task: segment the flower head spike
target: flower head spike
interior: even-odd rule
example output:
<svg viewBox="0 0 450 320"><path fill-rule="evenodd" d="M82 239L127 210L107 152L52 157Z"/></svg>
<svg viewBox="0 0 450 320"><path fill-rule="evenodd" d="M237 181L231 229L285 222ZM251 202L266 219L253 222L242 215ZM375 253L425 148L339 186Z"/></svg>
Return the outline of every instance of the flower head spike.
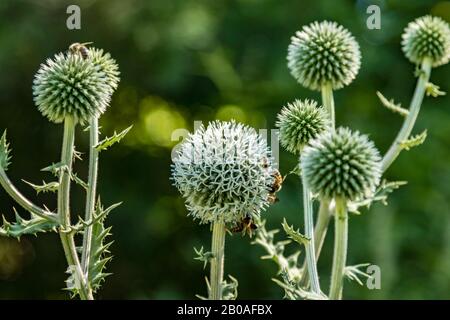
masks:
<svg viewBox="0 0 450 320"><path fill-rule="evenodd" d="M323 198L335 198L340 197L352 201L372 194L379 183L381 175L381 158L372 141L370 141L366 135L362 135L358 132L353 132L346 128L340 128L335 132L328 131L312 142L304 150L301 157L301 167L307 182L314 193L318 193Z"/></svg>
<svg viewBox="0 0 450 320"><path fill-rule="evenodd" d="M34 78L33 89L34 100L39 110L45 116L51 121L57 123L61 122L68 116L72 116L77 122L84 123L92 116L98 116L104 112L109 102L111 94L111 88L106 79L105 73L89 59L84 59L79 55L69 54L65 55L61 53L56 55L53 59L48 59L44 65L43 63Z"/></svg>
<svg viewBox="0 0 450 320"><path fill-rule="evenodd" d="M288 50L288 67L296 80L303 86L312 90L320 90L323 85L330 83L333 89L339 89L351 83L356 76L359 70L361 62L361 55L358 43L348 30L334 22L323 21L325 22L315 22L307 26L305 26L292 37Z"/></svg>
<svg viewBox="0 0 450 320"><path fill-rule="evenodd" d="M447 63L450 59L450 29L449 24L440 18L428 15L419 18L414 21L409 23L402 36L402 48L407 58L413 63L420 64L424 58L428 57L432 59L433 67L436 67Z"/></svg>
<svg viewBox="0 0 450 320"><path fill-rule="evenodd" d="M292 103L288 103L288 105L282 109L278 116L278 120L276 125L280 130L280 141L282 146L288 151L295 154L300 153L301 149L311 141L326 130L329 125L329 117L326 111L322 106L318 106L316 101L308 100L296 100Z"/></svg>
<svg viewBox="0 0 450 320"><path fill-rule="evenodd" d="M216 121L209 124L206 130L203 126L188 136L182 144L172 167L172 177L174 183L186 201L186 206L193 217L202 223L221 222L234 225L248 215L258 215L267 206L269 187L273 181L270 151L267 146L267 142L252 128L235 122L224 122Z"/></svg>

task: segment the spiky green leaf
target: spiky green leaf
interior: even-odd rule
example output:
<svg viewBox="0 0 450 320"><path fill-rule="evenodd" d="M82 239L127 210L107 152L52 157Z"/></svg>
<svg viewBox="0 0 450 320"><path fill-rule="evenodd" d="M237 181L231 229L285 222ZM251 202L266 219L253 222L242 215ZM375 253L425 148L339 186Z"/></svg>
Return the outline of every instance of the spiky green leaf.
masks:
<svg viewBox="0 0 450 320"><path fill-rule="evenodd" d="M389 100L383 95L378 90L376 93L382 104L388 109L394 112L395 113L397 113L404 117L406 117L409 113L410 112L406 109L401 107L401 104L396 104L393 99Z"/></svg>
<svg viewBox="0 0 450 320"><path fill-rule="evenodd" d="M420 145L423 144L427 136L427 130L424 130L423 132L417 135L413 136L410 137L410 138L400 142L400 147L405 150L409 150L412 148Z"/></svg>
<svg viewBox="0 0 450 320"><path fill-rule="evenodd" d="M116 204L106 209L104 209L99 198L96 207L92 223L92 237L91 248L89 256L88 276L88 280L94 292L96 292L100 287L105 278L111 274L105 272L106 264L112 259L112 255L110 254L109 249L113 242L108 242L107 238L111 235L111 227L105 227L104 223L107 215L120 204Z"/></svg>
<svg viewBox="0 0 450 320"><path fill-rule="evenodd" d="M48 183L44 181L43 180L42 185L37 185L32 183L25 180L21 180L33 188L37 193L37 194L42 193L48 193L48 192L52 193L57 191L59 187L59 182L54 181Z"/></svg>
<svg viewBox="0 0 450 320"><path fill-rule="evenodd" d="M225 280L223 281L222 288L222 296L223 300L236 300L238 296L238 280L232 276L230 274L229 276L230 280L229 282Z"/></svg>
<svg viewBox="0 0 450 320"><path fill-rule="evenodd" d="M319 294L307 291L303 288L301 286L298 282L291 278L288 272L284 271L281 275L281 280L274 278L273 281L280 286L284 290L285 294L284 298L290 300L324 300L329 299L322 293Z"/></svg>
<svg viewBox="0 0 450 320"><path fill-rule="evenodd" d="M40 232L56 231L56 228L60 225L56 222L52 222L47 219L37 216L32 214L29 220L24 219L20 217L20 216L15 209L15 220L17 221L11 222L7 221L3 215L3 224L0 228L0 235L12 237L19 238L24 235L35 235Z"/></svg>
<svg viewBox="0 0 450 320"><path fill-rule="evenodd" d="M75 183L79 185L86 190L89 188L88 182L87 184L84 180L83 180L77 176L77 174L72 172L71 175L71 180L75 182Z"/></svg>
<svg viewBox="0 0 450 320"><path fill-rule="evenodd" d="M204 262L204 269L205 269L207 265L211 260L213 257L213 255L211 251L204 252L204 248L202 246L200 249L196 249L194 246L194 250L196 255L197 256L193 259L196 260Z"/></svg>
<svg viewBox="0 0 450 320"><path fill-rule="evenodd" d="M60 175L63 171L68 169L66 165L62 163L58 162L59 163L53 163L49 166L42 169L41 170L41 171L46 172L50 172L53 176L57 177L61 176Z"/></svg>
<svg viewBox="0 0 450 320"><path fill-rule="evenodd" d="M306 246L310 240L310 239L305 236L299 232L299 229L295 230L293 226L290 226L287 222L285 218L282 223L282 226L284 230L289 238L295 241L301 245L305 245Z"/></svg>
<svg viewBox="0 0 450 320"><path fill-rule="evenodd" d="M352 266L346 266L344 270L344 276L350 280L357 282L359 285L363 286L363 281L362 283L361 277L368 279L372 277L372 276L361 270L360 269L364 267L367 267L371 264L367 263L362 263L364 264L360 264Z"/></svg>
<svg viewBox="0 0 450 320"><path fill-rule="evenodd" d="M367 198L363 199L359 201L348 202L348 211L355 214L360 214L359 208L364 207L370 208L371 204L375 202L379 202L387 206L387 200L389 195L395 190L408 183L405 181L391 181L383 180L373 195Z"/></svg>
<svg viewBox="0 0 450 320"><path fill-rule="evenodd" d="M107 137L96 145L95 148L99 152L107 149L116 143L120 142L126 135L131 129L134 126L131 126L119 133L114 132L113 136L109 137Z"/></svg>
<svg viewBox="0 0 450 320"><path fill-rule="evenodd" d="M437 97L446 95L446 92L440 90L440 87L430 82L429 81L426 85L426 95L428 96Z"/></svg>
<svg viewBox="0 0 450 320"><path fill-rule="evenodd" d="M7 141L6 136L6 129L0 139L0 167L5 171L7 171L11 158L10 154L11 150Z"/></svg>

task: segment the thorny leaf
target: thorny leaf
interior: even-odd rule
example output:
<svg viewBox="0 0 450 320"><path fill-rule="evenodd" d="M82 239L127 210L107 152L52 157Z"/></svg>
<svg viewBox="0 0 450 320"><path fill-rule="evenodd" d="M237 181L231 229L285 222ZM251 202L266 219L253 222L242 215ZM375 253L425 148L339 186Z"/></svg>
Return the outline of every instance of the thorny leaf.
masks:
<svg viewBox="0 0 450 320"><path fill-rule="evenodd" d="M68 169L67 166L59 162L57 163L53 163L49 166L42 169L40 170L44 172L49 172L56 177L59 177L62 171Z"/></svg>
<svg viewBox="0 0 450 320"><path fill-rule="evenodd" d="M205 277L205 280L207 288L207 293L208 297L205 297L197 294L196 297L200 299L201 300L208 300L209 295L210 297L211 287L209 281L207 277Z"/></svg>
<svg viewBox="0 0 450 320"><path fill-rule="evenodd" d="M214 256L212 252L208 251L209 252L204 252L204 250L203 245L199 250L194 247L194 250L197 256L193 259L196 260L204 262L204 269L205 269L207 265L213 257Z"/></svg>
<svg viewBox="0 0 450 320"><path fill-rule="evenodd" d="M46 193L48 192L53 193L57 191L58 191L59 186L59 182L54 181L48 183L44 181L43 180L42 185L36 185L25 180L21 180L33 188L37 193L38 194L42 192L42 193Z"/></svg>
<svg viewBox="0 0 450 320"><path fill-rule="evenodd" d="M259 245L263 247L267 254L261 257L264 261L265 259L274 261L278 267L278 274L279 274L286 270L289 274L292 279L300 279L302 273L302 269L298 267L298 258L300 254L299 250L295 251L292 255L286 257L284 254L285 248L292 240L286 240L274 242L274 237L280 231L275 229L276 230L267 231L265 226L266 222L264 220L260 221L258 220L257 224L259 226L256 232L256 239L251 243Z"/></svg>
<svg viewBox="0 0 450 320"><path fill-rule="evenodd" d="M299 283L291 279L288 272L284 271L281 276L282 276L282 280L276 279L272 279L275 283L279 285L285 292L285 299L292 300L327 300L328 298L323 294L318 294L304 290Z"/></svg>
<svg viewBox="0 0 450 320"><path fill-rule="evenodd" d="M35 235L39 232L43 232L56 231L56 228L60 225L56 222L52 222L47 219L31 214L31 218L28 220L21 218L14 208L15 216L15 222L8 222L3 215L3 224L0 228L0 235L4 236L8 236L20 239L21 235Z"/></svg>
<svg viewBox="0 0 450 320"><path fill-rule="evenodd" d="M410 137L410 138L400 142L400 147L403 149L408 151L409 150L414 147L421 145L425 140L427 136L427 130L424 130L423 132L417 135L413 136Z"/></svg>
<svg viewBox="0 0 450 320"><path fill-rule="evenodd" d="M406 109L401 107L401 104L396 104L393 99L389 100L385 97L378 91L376 93L382 104L387 108L395 113L397 113L404 117L406 117L409 113L410 112Z"/></svg>
<svg viewBox="0 0 450 320"><path fill-rule="evenodd" d="M107 239L111 234L112 227L105 227L104 223L107 215L120 204L113 205L106 209L104 209L99 198L97 202L96 208L93 216L91 249L89 257L88 276L88 280L94 292L95 292L100 288L102 283L107 276L111 275L111 273L105 273L105 265L113 258L109 251L109 247L112 245L113 241L107 243Z"/></svg>
<svg viewBox="0 0 450 320"><path fill-rule="evenodd" d="M287 219L283 219L282 226L284 230L289 238L295 241L301 245L305 245L306 246L310 240L310 239L305 236L299 232L299 229L295 230L293 226L289 226L289 225L286 220Z"/></svg>
<svg viewBox="0 0 450 320"><path fill-rule="evenodd" d="M353 281L356 281L359 285L363 286L363 283L360 277L364 277L368 279L373 277L372 276L360 270L360 268L366 267L370 265L370 263L363 263L365 264L360 264L352 266L346 266L344 270L344 276Z"/></svg>
<svg viewBox="0 0 450 320"><path fill-rule="evenodd" d="M371 197L359 201L349 202L348 207L349 212L356 214L360 214L359 209L361 207L365 207L369 208L375 202L380 202L385 205L387 205L387 200L389 195L395 190L402 186L408 183L405 181L394 181L390 182L386 180L383 180L375 192Z"/></svg>
<svg viewBox="0 0 450 320"><path fill-rule="evenodd" d="M230 278L230 282L224 280L222 286L222 296L223 300L236 300L238 296L238 280L232 276L231 275L227 276Z"/></svg>
<svg viewBox="0 0 450 320"><path fill-rule="evenodd" d="M69 275L65 282L66 282L66 288L64 288L64 290L69 291L71 299L75 298L76 296L80 294L80 290L82 286L82 281L84 280L80 278L76 269L76 266L72 265L66 269L66 274L68 274Z"/></svg>
<svg viewBox="0 0 450 320"><path fill-rule="evenodd" d="M429 81L426 85L426 95L428 96L437 97L446 95L446 92L440 90L440 87L430 82Z"/></svg>
<svg viewBox="0 0 450 320"><path fill-rule="evenodd" d="M76 173L71 173L71 180L78 184L79 185L86 190L88 190L89 186L85 181L78 177Z"/></svg>
<svg viewBox="0 0 450 320"><path fill-rule="evenodd" d="M1 138L0 139L0 168L3 168L4 171L7 171L8 167L10 164L11 157L10 153L11 151L10 146L6 139L7 131L5 130Z"/></svg>
<svg viewBox="0 0 450 320"><path fill-rule="evenodd" d="M83 153L76 150L74 146L73 151L73 162L75 162L75 160L79 160L82 161L83 159L82 160L82 155Z"/></svg>
<svg viewBox="0 0 450 320"><path fill-rule="evenodd" d="M238 280L232 276L231 275L227 276L229 277L231 281L229 282L225 280L222 283L222 299L225 300L236 300L238 296ZM207 277L205 277L205 281L206 283L208 296L210 296L211 288L209 281ZM205 297L197 294L196 297L201 300L208 300L208 297Z"/></svg>
<svg viewBox="0 0 450 320"><path fill-rule="evenodd" d="M113 136L109 137L107 137L96 145L95 147L98 152L102 151L107 149L116 143L120 142L126 135L131 129L134 126L131 126L119 133L114 132Z"/></svg>

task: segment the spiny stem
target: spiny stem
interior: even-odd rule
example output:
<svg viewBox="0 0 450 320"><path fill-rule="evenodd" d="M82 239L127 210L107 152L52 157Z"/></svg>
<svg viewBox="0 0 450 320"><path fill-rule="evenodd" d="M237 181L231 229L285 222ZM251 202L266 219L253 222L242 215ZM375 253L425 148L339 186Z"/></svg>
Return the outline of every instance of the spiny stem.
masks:
<svg viewBox="0 0 450 320"><path fill-rule="evenodd" d="M411 102L408 115L405 119L402 127L393 143L390 147L388 151L385 155L382 161L382 168L383 172L386 171L393 162L397 157L401 151L401 142L409 138L419 113L426 89L426 86L429 81L431 73L432 64L432 60L429 58L424 58L421 65L421 70L416 87L413 98Z"/></svg>
<svg viewBox="0 0 450 320"><path fill-rule="evenodd" d="M80 298L84 300L92 300L93 298L92 293L87 286L86 279L82 270L76 250L73 233L65 231L71 227L70 210L70 177L72 168L74 144L75 132L75 120L71 117L66 117L64 124L64 132L61 159L61 163L64 168L61 173L60 177L58 195L58 215L61 222L61 229L59 233L66 258L69 268L74 268L71 271L75 273L77 285L79 285Z"/></svg>
<svg viewBox="0 0 450 320"><path fill-rule="evenodd" d="M336 198L335 221L335 231L334 252L332 270L330 287L329 298L333 300L337 300L342 299L342 294L344 275L344 271L346 264L348 237L348 220L347 207L345 199Z"/></svg>
<svg viewBox="0 0 450 320"><path fill-rule="evenodd" d="M212 255L211 264L210 283L210 287L209 300L222 300L222 287L224 271L224 251L226 230L224 222L214 222L213 226L212 237Z"/></svg>
<svg viewBox="0 0 450 320"><path fill-rule="evenodd" d="M302 176L303 190L304 216L305 224L305 236L310 239L306 245L306 260L311 288L311 292L319 294L321 293L319 280L316 263L315 245L314 240L313 213L312 200L311 193L305 180L304 174Z"/></svg>
<svg viewBox="0 0 450 320"><path fill-rule="evenodd" d="M17 189L9 179L5 171L0 166L0 184L11 197L21 206L26 210L33 214L46 219L53 222L58 222L58 216L53 213L43 209L33 203L20 193Z"/></svg>
<svg viewBox="0 0 450 320"><path fill-rule="evenodd" d="M93 215L95 208L97 181L98 171L99 153L95 147L99 143L98 117L91 117L89 130L90 134L90 139L89 170L89 174L85 214L85 221L90 221L93 219ZM83 240L82 259L81 263L83 271L87 279L89 279L89 267L92 239L92 224L85 229Z"/></svg>

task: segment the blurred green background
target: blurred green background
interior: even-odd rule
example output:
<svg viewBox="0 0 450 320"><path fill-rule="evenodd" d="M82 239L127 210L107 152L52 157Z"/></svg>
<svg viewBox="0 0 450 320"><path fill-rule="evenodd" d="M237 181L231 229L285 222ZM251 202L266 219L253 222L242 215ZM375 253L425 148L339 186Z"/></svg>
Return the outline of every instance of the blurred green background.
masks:
<svg viewBox="0 0 450 320"><path fill-rule="evenodd" d="M236 0L222 1L200 0L105 0L101 1L21 0L2 0L0 7L0 129L8 128L8 136L13 148L13 162L8 174L24 194L38 203L55 207L55 197L51 195L37 196L21 179L36 183L51 178L39 170L59 159L62 127L45 121L33 104L31 87L34 74L45 59L67 49L72 42L94 41L95 45L110 52L120 65L122 79L108 112L101 118L102 132L108 134L134 123L134 128L123 142L101 156L99 188L105 206L121 200L125 203L109 217L115 241L111 249L115 257L109 265L110 276L98 296L103 299L159 299L194 298L194 294L205 294L203 263L193 260L195 247L211 245L208 226L199 226L188 217L182 201L169 180L172 147L179 141L172 141L171 134L177 127L192 130L194 120L204 121L233 118L258 128L274 128L276 114L284 104L296 98L320 98L319 94L301 88L289 74L286 65L287 47L295 31L314 20L335 20L350 30L361 44L362 67L356 80L348 87L336 92L337 123L368 133L382 152L386 151L401 124L401 118L381 106L375 94L377 89L407 107L415 85L414 66L405 59L400 48L401 34L407 23L417 17L430 13L450 21L450 1L401 0L381 1L350 1ZM351 216L350 227L349 265L368 262L381 266L382 290L369 290L354 283L346 282L346 298L370 299L450 299L450 99L448 95L437 99L426 98L415 130L416 134L428 128L428 138L423 146L402 154L387 173L387 179L408 180L409 184L394 193L388 207L376 205L359 216ZM37 237L24 237L20 242L0 237L0 299L66 299L69 295L62 290L65 278L65 261L57 234L42 234ZM271 280L277 271L272 262L259 260L264 250L250 244L249 238L227 237L226 254L226 273L239 279L239 298L282 298L283 293ZM290 175L279 195L281 200L264 214L271 228L279 227L283 217L300 227L302 223L299 180ZM82 11L82 29L74 32L66 28L66 9L69 4L78 4ZM330 232L319 266L323 287L327 286L331 262L332 232ZM382 9L382 30L368 30L366 26L366 7L377 3ZM432 70L432 81L450 92L449 65ZM15 203L0 189L0 212L11 219ZM280 157L280 170L285 174L296 164L295 157L282 150ZM82 190L73 187L73 214L80 214L84 207ZM86 132L77 132L78 149L86 153L88 142ZM76 162L76 170L84 177L87 172L87 163Z"/></svg>

